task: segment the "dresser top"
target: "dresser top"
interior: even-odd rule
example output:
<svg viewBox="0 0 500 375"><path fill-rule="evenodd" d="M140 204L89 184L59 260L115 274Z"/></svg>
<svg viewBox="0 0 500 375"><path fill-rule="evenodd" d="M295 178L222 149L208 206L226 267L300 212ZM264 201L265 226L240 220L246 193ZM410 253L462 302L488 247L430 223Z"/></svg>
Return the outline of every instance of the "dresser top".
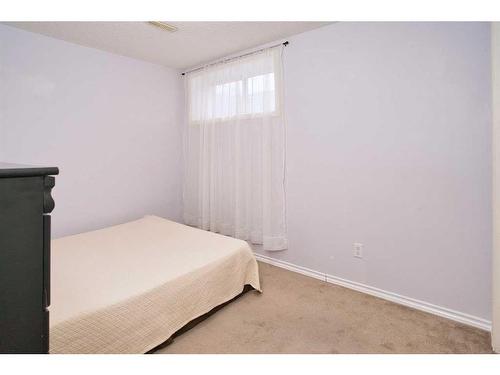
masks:
<svg viewBox="0 0 500 375"><path fill-rule="evenodd" d="M59 169L56 167L48 167L38 166L7 163L0 162L0 178L5 177L31 177L36 176L55 175L59 174Z"/></svg>

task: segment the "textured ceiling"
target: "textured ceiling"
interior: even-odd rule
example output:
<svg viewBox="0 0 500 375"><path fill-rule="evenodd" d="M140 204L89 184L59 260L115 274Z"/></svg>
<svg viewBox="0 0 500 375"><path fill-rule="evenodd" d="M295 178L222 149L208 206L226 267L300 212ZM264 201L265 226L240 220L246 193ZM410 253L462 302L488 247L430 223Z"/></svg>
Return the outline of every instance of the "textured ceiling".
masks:
<svg viewBox="0 0 500 375"><path fill-rule="evenodd" d="M5 24L70 42L179 69L189 68L230 54L284 38L328 24L328 22L172 22L164 21L178 27L178 31L171 33L158 28L144 22L5 22Z"/></svg>

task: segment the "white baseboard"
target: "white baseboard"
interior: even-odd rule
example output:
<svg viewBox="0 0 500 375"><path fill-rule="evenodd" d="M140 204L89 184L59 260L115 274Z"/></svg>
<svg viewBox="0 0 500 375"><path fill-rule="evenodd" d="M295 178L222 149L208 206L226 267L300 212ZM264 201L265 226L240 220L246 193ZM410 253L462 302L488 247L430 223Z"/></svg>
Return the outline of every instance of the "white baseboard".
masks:
<svg viewBox="0 0 500 375"><path fill-rule="evenodd" d="M338 285L374 296L396 303L439 316L484 330L491 331L491 321L436 305L404 296L367 285L327 274L266 256L255 253L256 259L263 262L330 283Z"/></svg>

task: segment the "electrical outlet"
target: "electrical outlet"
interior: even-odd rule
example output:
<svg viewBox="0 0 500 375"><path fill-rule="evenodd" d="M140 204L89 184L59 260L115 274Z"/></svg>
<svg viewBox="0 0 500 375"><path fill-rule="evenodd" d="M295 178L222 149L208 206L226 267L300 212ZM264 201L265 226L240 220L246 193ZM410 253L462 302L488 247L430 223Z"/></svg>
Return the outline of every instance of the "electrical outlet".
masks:
<svg viewBox="0 0 500 375"><path fill-rule="evenodd" d="M359 243L353 243L353 256L357 258L363 258L363 244Z"/></svg>

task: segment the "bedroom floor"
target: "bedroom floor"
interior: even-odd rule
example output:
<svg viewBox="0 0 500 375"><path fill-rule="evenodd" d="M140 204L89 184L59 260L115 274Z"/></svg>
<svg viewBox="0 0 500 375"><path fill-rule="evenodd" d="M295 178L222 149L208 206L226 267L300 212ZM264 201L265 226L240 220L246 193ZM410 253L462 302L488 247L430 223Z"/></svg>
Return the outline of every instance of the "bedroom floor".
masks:
<svg viewBox="0 0 500 375"><path fill-rule="evenodd" d="M348 289L259 262L263 293L249 292L231 303L189 331L175 338L173 343L160 349L155 353L491 353L490 333Z"/></svg>

